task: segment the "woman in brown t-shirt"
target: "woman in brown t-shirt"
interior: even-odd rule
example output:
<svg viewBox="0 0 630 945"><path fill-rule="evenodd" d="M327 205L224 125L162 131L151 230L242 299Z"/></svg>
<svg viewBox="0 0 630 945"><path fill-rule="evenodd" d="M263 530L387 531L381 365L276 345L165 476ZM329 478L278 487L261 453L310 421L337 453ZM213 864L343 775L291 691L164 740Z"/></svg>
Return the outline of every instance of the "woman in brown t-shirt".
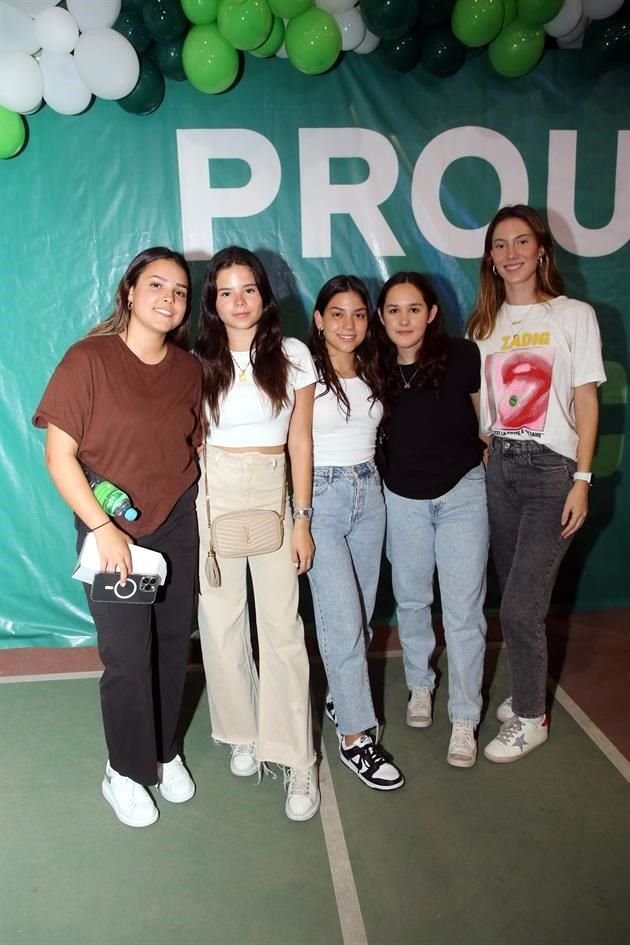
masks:
<svg viewBox="0 0 630 945"><path fill-rule="evenodd" d="M202 392L200 365L188 351L187 327L190 311L188 266L181 255L161 246L142 251L130 264L118 287L113 315L70 348L54 372L32 422L47 429L46 465L60 494L75 513L79 548L89 530L94 533L102 571L119 572L122 586L132 568L130 545L136 543L164 554L168 564L168 577L154 605L94 602L86 593L97 631L99 653L105 668L100 685L102 713L109 756L101 789L121 822L138 828L156 822L159 812L145 786L157 784L162 797L175 803L191 799L196 788L177 751L175 735L186 671L198 552L195 507L198 473L195 450L201 439L199 424ZM108 518L90 488L81 463L129 494L141 513L136 522Z"/></svg>

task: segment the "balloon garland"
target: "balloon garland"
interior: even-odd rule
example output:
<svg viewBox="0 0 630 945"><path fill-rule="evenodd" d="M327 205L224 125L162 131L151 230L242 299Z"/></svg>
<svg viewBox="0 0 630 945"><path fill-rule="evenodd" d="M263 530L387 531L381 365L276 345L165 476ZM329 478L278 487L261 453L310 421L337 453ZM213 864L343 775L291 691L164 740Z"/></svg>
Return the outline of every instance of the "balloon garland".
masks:
<svg viewBox="0 0 630 945"><path fill-rule="evenodd" d="M24 116L37 111L43 103L63 116L83 113L95 96L116 101L126 112L147 116L159 107L165 95L165 79L190 82L199 92L214 94L226 91L238 81L243 53L259 58L281 57L306 75L319 75L331 69L345 52L368 55L379 47L379 57L391 68L404 74L418 66L437 77L451 76L463 65L469 49L485 49L495 72L510 79L525 75L538 64L546 47L584 49L591 70L598 73L630 62L630 0L349 0L64 0L67 9L59 6L60 0L0 0L0 160L18 156L27 140Z"/></svg>

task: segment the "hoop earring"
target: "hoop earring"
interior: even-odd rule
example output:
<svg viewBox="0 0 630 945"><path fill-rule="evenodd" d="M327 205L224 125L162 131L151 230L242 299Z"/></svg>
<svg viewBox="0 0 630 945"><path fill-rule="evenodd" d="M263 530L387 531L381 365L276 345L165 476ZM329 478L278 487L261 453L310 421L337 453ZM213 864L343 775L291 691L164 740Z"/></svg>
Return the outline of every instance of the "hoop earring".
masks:
<svg viewBox="0 0 630 945"><path fill-rule="evenodd" d="M544 256L543 254L542 254L538 256L538 267L541 268L543 264Z"/></svg>
<svg viewBox="0 0 630 945"><path fill-rule="evenodd" d="M497 276L498 274L497 270L495 265L493 263L492 267L492 271L494 276Z"/></svg>
<svg viewBox="0 0 630 945"><path fill-rule="evenodd" d="M321 328L318 329L318 334L319 338L323 340L324 338L324 330Z"/></svg>
<svg viewBox="0 0 630 945"><path fill-rule="evenodd" d="M127 305L129 311L131 312L132 308L133 302L131 298L128 298Z"/></svg>

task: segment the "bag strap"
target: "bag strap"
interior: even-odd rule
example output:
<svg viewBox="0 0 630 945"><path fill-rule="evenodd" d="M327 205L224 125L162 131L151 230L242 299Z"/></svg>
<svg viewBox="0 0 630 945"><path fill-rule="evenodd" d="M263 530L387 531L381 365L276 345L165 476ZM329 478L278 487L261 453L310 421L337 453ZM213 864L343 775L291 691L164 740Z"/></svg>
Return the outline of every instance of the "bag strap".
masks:
<svg viewBox="0 0 630 945"><path fill-rule="evenodd" d="M210 533L210 547L212 550L211 523L211 518L207 471L207 454L206 443L204 440L203 449L204 481L207 522ZM284 522L286 508L287 490L286 473L283 477L279 517L281 522Z"/></svg>

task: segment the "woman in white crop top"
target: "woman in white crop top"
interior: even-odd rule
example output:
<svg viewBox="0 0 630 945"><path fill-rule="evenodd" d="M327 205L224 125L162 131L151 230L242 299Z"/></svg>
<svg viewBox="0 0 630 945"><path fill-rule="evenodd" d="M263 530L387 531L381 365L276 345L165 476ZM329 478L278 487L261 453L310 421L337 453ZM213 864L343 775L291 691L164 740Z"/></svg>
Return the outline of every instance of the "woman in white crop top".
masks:
<svg viewBox="0 0 630 945"><path fill-rule="evenodd" d="M559 567L572 539L585 522L598 422L597 386L605 380L597 319L591 306L565 296L549 228L538 212L523 204L501 208L490 223L486 234L478 300L466 330L482 352L481 431L489 440L487 483L491 546L502 596L500 615L510 669L511 695L498 707L497 718L503 723L497 736L485 748L485 757L496 763L515 762L546 742L549 733L546 709L547 656L545 620Z"/></svg>
<svg viewBox="0 0 630 945"><path fill-rule="evenodd" d="M371 696L366 653L371 637L370 621L375 603L385 528L385 509L379 476L374 461L376 432L383 413L382 405L373 395L375 362L371 355L371 321L373 316L367 289L358 277L338 275L325 284L317 297L309 344L318 373L313 422L314 464L313 501L313 535L316 547L312 570L308 573L313 600L318 642L329 685L325 708L338 733L340 759L366 786L386 792L403 786L404 778L369 732L378 725Z"/></svg>
<svg viewBox="0 0 630 945"><path fill-rule="evenodd" d="M309 669L302 622L298 612L298 575L310 569L314 547L310 533L312 470L312 418L315 372L307 347L296 339L282 339L279 309L260 259L246 249L230 247L217 253L209 263L202 289L200 328L195 351L203 366L207 429L204 461L211 517L252 508L272 509L284 516L284 540L278 551L246 557L217 556L222 586L210 586L204 570L210 543L204 487L198 505L200 540L200 574L199 625L214 741L231 745L231 772L238 776L254 775L266 761L285 767L286 813L291 820L308 820L316 814L320 803L312 736L309 691ZM248 568L253 589L259 652L259 671L252 656L247 589ZM285 451L290 456L293 491L293 517L283 497L286 489Z"/></svg>

